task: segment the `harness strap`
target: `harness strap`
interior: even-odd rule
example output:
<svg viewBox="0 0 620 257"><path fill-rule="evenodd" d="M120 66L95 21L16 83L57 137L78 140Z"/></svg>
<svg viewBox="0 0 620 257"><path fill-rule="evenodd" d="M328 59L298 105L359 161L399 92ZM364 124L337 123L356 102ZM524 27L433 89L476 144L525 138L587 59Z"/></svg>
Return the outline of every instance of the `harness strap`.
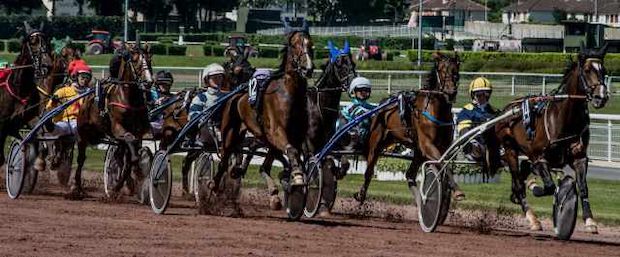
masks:
<svg viewBox="0 0 620 257"><path fill-rule="evenodd" d="M438 119L429 112L428 111L424 111L423 113L422 111L422 115L435 124L439 126L453 126L453 123L451 122L445 122Z"/></svg>
<svg viewBox="0 0 620 257"><path fill-rule="evenodd" d="M28 102L28 97L24 98L21 97L15 93L9 82L11 77L12 73L7 77L6 81L0 83L0 88L4 88L9 94L10 95L19 101L22 105L26 105Z"/></svg>
<svg viewBox="0 0 620 257"><path fill-rule="evenodd" d="M36 86L37 91L38 91L43 95L47 97L50 97L50 94L48 93L43 89L39 86Z"/></svg>
<svg viewBox="0 0 620 257"><path fill-rule="evenodd" d="M146 108L145 106L137 107L130 106L130 105L117 102L109 102L108 104L112 106L113 106L129 110L144 110Z"/></svg>

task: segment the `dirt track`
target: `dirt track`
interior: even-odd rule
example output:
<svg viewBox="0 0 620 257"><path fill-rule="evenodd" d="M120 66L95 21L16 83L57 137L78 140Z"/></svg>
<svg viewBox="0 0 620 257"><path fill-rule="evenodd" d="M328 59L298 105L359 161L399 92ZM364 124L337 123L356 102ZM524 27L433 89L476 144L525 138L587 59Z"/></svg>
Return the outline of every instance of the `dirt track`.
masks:
<svg viewBox="0 0 620 257"><path fill-rule="evenodd" d="M174 256L178 255L215 256L247 255L268 256L280 255L329 256L525 256L620 256L620 231L616 228L602 228L600 235L592 235L576 232L571 242L563 242L552 239L550 226L547 221L544 232L532 234L524 230L523 221L508 224L513 230L488 230L483 228L488 226L507 227L499 224L476 225L476 215L466 218L461 215L452 215L447 222L454 224L474 224L472 228L448 226L440 227L438 232L430 234L422 233L416 221L409 220L416 215L413 207L388 206L377 202L361 209L351 204L349 200L340 201L336 207L336 211L355 215L337 215L324 219L305 220L301 222L286 222L284 211L268 211L262 198L257 198L254 190L246 190L243 199L244 218L233 218L198 215L193 203L174 197L172 206L165 215L155 215L149 208L135 204L129 197L121 203L106 203L101 200L101 191L88 193L93 197L83 201L69 201L63 199L58 188L48 188L44 194L24 196L18 200L10 200L3 191L0 195L0 256Z"/></svg>

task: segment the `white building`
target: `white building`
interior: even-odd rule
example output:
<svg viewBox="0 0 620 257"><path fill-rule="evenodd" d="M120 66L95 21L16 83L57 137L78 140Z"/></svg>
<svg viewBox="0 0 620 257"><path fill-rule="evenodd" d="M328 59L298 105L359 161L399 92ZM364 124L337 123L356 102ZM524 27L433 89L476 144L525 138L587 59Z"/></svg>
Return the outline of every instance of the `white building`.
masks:
<svg viewBox="0 0 620 257"><path fill-rule="evenodd" d="M44 6L47 10L46 16L50 17L53 16L52 11L55 7L54 14L56 16L75 16L79 15L79 6L75 0L56 0L54 6L54 1L50 0L42 0ZM88 1L83 1L85 2L82 7L82 16L90 16L95 15L95 10L89 7Z"/></svg>

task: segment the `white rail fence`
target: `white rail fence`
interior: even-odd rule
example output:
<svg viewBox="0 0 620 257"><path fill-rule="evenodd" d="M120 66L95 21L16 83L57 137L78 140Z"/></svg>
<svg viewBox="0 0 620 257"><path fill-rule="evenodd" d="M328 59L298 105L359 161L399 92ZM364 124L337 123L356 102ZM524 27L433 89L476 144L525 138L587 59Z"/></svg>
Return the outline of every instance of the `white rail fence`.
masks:
<svg viewBox="0 0 620 257"><path fill-rule="evenodd" d="M468 101L467 83L476 77L483 76L492 81L494 88L493 98L507 101L518 96L532 95L547 93L559 85L562 78L562 74L522 73L490 72L461 72L460 77L459 96L457 100L457 107ZM591 137L589 151L590 158L612 162L620 162L620 115L591 114ZM403 90L418 89L423 83L424 75L429 73L425 71L393 71L359 70L358 74L370 78L373 83L373 94L380 97L384 97L392 93ZM174 89L192 88L202 84L201 77L202 67L154 67L155 71L164 69L172 71L174 78ZM613 94L619 89L617 85L620 81L615 77L609 76L607 80ZM93 66L93 71L101 77L108 76L107 66ZM607 105L619 105L612 98ZM320 76L316 73L310 83Z"/></svg>

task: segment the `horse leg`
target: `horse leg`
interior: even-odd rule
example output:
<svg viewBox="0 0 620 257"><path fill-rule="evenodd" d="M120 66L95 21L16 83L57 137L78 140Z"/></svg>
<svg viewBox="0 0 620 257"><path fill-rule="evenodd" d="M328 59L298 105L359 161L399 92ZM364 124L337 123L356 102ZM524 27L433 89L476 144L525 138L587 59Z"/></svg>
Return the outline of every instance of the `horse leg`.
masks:
<svg viewBox="0 0 620 257"><path fill-rule="evenodd" d="M266 156L264 161L259 170L261 177L266 181L270 198L270 208L273 210L279 210L283 207L280 199L278 195L279 192L277 187L275 181L271 175L271 171L273 162L275 158L276 153L270 149ZM286 166L284 162L282 166ZM277 154L281 157L283 155ZM283 159L285 158L280 158Z"/></svg>
<svg viewBox="0 0 620 257"><path fill-rule="evenodd" d="M571 168L575 171L576 178L579 191L579 195L581 199L582 203L582 215L585 222L585 228L588 233L598 234L597 224L593 217L589 201L587 179L586 180L588 166L587 157L583 158L577 159L570 163Z"/></svg>
<svg viewBox="0 0 620 257"><path fill-rule="evenodd" d="M288 158L292 181L291 180L290 185L294 186L303 185L305 184L304 177L304 173L303 168L301 164L301 155L298 149L291 145L288 140L287 135L284 128L277 128L271 136L267 133L268 140L280 151L285 153Z"/></svg>
<svg viewBox="0 0 620 257"><path fill-rule="evenodd" d="M198 157L200 153L199 151L193 151L193 150L188 152L185 158L183 159L182 164L182 196L185 198L191 198L195 197L193 195L189 193L189 173L191 166L191 165Z"/></svg>
<svg viewBox="0 0 620 257"><path fill-rule="evenodd" d="M532 191L533 195L537 197L546 196L554 194L555 190L555 184L552 179L552 178L547 161L542 159L535 162L533 166L538 175L542 178L545 187L541 187L535 184L533 184L530 188Z"/></svg>
<svg viewBox="0 0 620 257"><path fill-rule="evenodd" d="M529 206L526 200L526 190L525 181L529 175L529 171L524 169L520 170L518 156L517 151L509 147L506 147L504 157L511 173L512 185L512 193L510 197L511 202L520 205L527 219L530 224L530 229L535 231L542 230L541 224L538 220L536 215L532 209Z"/></svg>
<svg viewBox="0 0 620 257"><path fill-rule="evenodd" d="M131 192L133 194L137 192L142 186L145 177L144 173L150 171L142 171L139 164L140 158L138 151L140 147L140 143L137 139L132 141L128 141L127 144L129 149L130 165L130 176L133 175L133 184Z"/></svg>
<svg viewBox="0 0 620 257"><path fill-rule="evenodd" d="M368 144L367 165L364 176L364 182L357 193L354 194L354 198L360 203L360 205L364 203L366 199L367 195L367 191L371 181L374 175L374 168L378 160L380 152L383 148L380 145L378 137L379 133L372 133Z"/></svg>
<svg viewBox="0 0 620 257"><path fill-rule="evenodd" d="M66 195L65 193L65 198L72 200L80 200L84 198L85 194L82 188L82 182L81 175L82 171L86 158L86 149L88 142L82 139L78 139L77 145L78 145L77 167L73 175L73 183L70 188L70 190Z"/></svg>

